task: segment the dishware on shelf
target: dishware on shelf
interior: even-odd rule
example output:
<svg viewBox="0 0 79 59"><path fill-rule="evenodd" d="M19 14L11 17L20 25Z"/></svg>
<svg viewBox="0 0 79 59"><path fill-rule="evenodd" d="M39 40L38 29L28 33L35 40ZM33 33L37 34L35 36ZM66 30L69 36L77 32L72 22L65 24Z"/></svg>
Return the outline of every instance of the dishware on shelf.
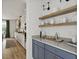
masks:
<svg viewBox="0 0 79 59"><path fill-rule="evenodd" d="M47 21L44 21L44 25L48 24L47 23Z"/></svg>
<svg viewBox="0 0 79 59"><path fill-rule="evenodd" d="M54 24L54 21L52 20L51 19L50 24Z"/></svg>
<svg viewBox="0 0 79 59"><path fill-rule="evenodd" d="M40 25L44 25L44 22L41 22Z"/></svg>
<svg viewBox="0 0 79 59"><path fill-rule="evenodd" d="M62 20L64 21L61 22L66 23L66 19L67 20L64 16Z"/></svg>
<svg viewBox="0 0 79 59"><path fill-rule="evenodd" d="M67 17L63 17L63 23L65 23L69 22L69 18L66 16Z"/></svg>
<svg viewBox="0 0 79 59"><path fill-rule="evenodd" d="M56 24L56 20L54 18L51 22L52 24Z"/></svg>
<svg viewBox="0 0 79 59"><path fill-rule="evenodd" d="M47 24L50 24L50 22L51 21L47 20Z"/></svg>

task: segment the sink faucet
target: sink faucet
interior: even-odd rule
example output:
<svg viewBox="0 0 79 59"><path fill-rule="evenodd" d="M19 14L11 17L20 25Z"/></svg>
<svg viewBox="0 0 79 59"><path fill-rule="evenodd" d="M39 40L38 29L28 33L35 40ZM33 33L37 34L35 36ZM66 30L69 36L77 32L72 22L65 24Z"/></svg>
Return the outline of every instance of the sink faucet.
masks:
<svg viewBox="0 0 79 59"><path fill-rule="evenodd" d="M61 38L59 37L57 31L55 34L55 40L58 42L63 42L63 39L59 39Z"/></svg>
<svg viewBox="0 0 79 59"><path fill-rule="evenodd" d="M58 38L58 33L56 31L55 36L56 41Z"/></svg>

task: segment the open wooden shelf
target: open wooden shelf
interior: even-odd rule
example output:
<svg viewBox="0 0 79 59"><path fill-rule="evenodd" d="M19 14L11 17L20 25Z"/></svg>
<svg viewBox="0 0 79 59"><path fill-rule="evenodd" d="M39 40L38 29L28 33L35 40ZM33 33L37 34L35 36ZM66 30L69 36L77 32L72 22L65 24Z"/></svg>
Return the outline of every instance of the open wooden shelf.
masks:
<svg viewBox="0 0 79 59"><path fill-rule="evenodd" d="M66 26L73 25L77 25L77 22L75 20L74 22L70 22L64 23L55 24L51 24L39 25L39 27L48 27L59 26Z"/></svg>
<svg viewBox="0 0 79 59"><path fill-rule="evenodd" d="M45 20L47 18L53 17L65 14L70 13L76 11L77 11L77 5L73 5L75 6L69 7L65 9L60 10L49 14L38 18L41 20Z"/></svg>

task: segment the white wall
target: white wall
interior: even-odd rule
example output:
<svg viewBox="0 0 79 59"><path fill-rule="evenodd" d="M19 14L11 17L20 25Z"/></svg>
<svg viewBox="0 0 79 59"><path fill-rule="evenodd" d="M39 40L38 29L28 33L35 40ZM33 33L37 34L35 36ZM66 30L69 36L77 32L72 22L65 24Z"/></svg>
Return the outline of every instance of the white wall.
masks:
<svg viewBox="0 0 79 59"><path fill-rule="evenodd" d="M24 1L26 0L2 0L2 19L16 19L17 17L22 15L23 7L24 9L24 4L25 2Z"/></svg>
<svg viewBox="0 0 79 59"><path fill-rule="evenodd" d="M14 37L14 35L16 28L16 20L10 20L10 36L13 37Z"/></svg>
<svg viewBox="0 0 79 59"><path fill-rule="evenodd" d="M32 59L32 35L38 35L40 30L39 26L38 28L39 22L38 18L41 14L41 7L40 6L41 0L27 0L27 9L26 7L27 11L26 13L27 17L26 15L27 28L27 40L26 44L27 48L27 58L25 59Z"/></svg>
<svg viewBox="0 0 79 59"><path fill-rule="evenodd" d="M68 26L63 27L62 25L62 27L58 27L44 28L40 28L38 27L41 21L38 19L40 15L41 16L49 13L52 11L52 13L54 9L51 9L57 6L63 6L60 8L64 7L67 7L73 5L71 4L75 5L76 4L76 0L70 0L71 2L66 3L62 0L63 1L62 4L58 4L59 0L44 0L44 1L42 0L27 0L27 6L26 10L27 8L26 12L27 10L26 15L27 29L27 40L26 44L27 50L27 58L25 59L32 59L32 35L39 35L40 30L42 30L46 31L46 34L49 35L53 35L56 33L54 32L59 32L59 34L63 37L64 36L65 37L69 37L70 38L74 35L76 34L76 26L70 26L66 27ZM46 1L51 1L51 6L52 6L50 11L43 11L42 8L42 3L44 3ZM76 12L75 12L73 13L71 14L73 15L69 14L65 16L64 14L64 17L69 17L67 18L71 21L76 21ZM56 19L58 23L59 19L62 19L63 21L63 16L59 16L54 18L49 18L48 20ZM67 4L67 6L65 5L63 4ZM73 18L71 17L74 16ZM56 5L53 5L54 4ZM69 16L70 15L72 16Z"/></svg>
<svg viewBox="0 0 79 59"><path fill-rule="evenodd" d="M46 33L46 35L53 36L54 36L57 31L60 37L71 38L74 36L76 36L77 32L77 26L75 24L74 26L72 25L70 26L57 26L53 27L41 28L41 31L45 31ZM59 16L52 18L50 18L44 21L41 22L43 22L50 21L48 22L55 20L56 23L62 22L64 19L64 17L67 17L69 21L77 21L77 19L76 14L77 16L76 12L72 12L74 13L66 14L68 15Z"/></svg>
<svg viewBox="0 0 79 59"><path fill-rule="evenodd" d="M75 25L73 26L60 26L56 27L58 26L53 27L43 28L41 28L41 30L46 32L47 35L54 36L57 31L60 37L73 38L71 37L76 36L77 32L77 26ZM44 4L48 1L52 1L50 3L51 8L50 6L51 9L49 11L45 10L44 12L42 9L43 14L41 15L45 15L52 12L56 11L60 9L66 8L77 4L75 3L78 1L74 0L69 0L69 2L65 2L65 0L62 0L61 4L59 0L43 0L42 4ZM57 24L58 23L64 21L67 17L68 21L77 21L77 13L76 12L72 12L72 13L67 14L55 17L49 18L46 20L40 22L44 22L48 21L49 22L54 20Z"/></svg>
<svg viewBox="0 0 79 59"><path fill-rule="evenodd" d="M41 15L45 15L58 10L61 9L69 7L77 4L77 0L69 0L69 2L64 1L66 0L61 0L62 2L60 4L60 0L42 0L41 4L43 5L44 4L46 8L47 6L47 2L50 2L50 10L48 12L47 10L43 11L43 14Z"/></svg>

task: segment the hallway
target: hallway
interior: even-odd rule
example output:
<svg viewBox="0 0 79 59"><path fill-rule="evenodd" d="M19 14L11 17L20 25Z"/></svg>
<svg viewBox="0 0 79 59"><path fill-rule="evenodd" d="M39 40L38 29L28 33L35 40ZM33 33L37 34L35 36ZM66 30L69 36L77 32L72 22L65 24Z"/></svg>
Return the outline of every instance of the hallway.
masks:
<svg viewBox="0 0 79 59"><path fill-rule="evenodd" d="M26 50L13 38L6 38L8 39L4 39L3 42L3 58L1 59L26 59ZM11 48L10 44L8 47L9 42L12 46L13 45ZM14 42L13 43L11 42L13 39ZM7 44L7 42L8 42L8 43Z"/></svg>

